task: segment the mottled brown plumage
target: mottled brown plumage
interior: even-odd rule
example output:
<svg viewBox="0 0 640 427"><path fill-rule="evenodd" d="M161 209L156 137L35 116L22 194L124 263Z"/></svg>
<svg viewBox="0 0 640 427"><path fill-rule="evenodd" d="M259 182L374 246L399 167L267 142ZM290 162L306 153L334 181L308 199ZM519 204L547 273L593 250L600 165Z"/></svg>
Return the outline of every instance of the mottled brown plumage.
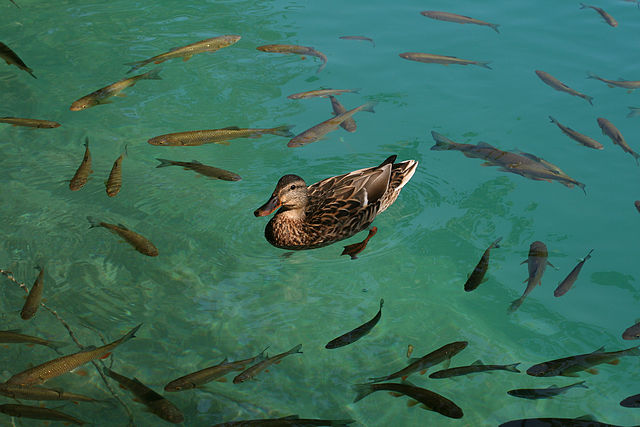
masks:
<svg viewBox="0 0 640 427"><path fill-rule="evenodd" d="M391 156L378 166L355 171L345 174L328 178L307 187L303 179L295 175L285 175L279 181L269 201L254 212L255 216L265 216L280 208L265 228L265 238L274 246L285 249L298 250L322 247L352 236L368 227L377 215L387 209L396 199L401 189L412 178L418 163L415 159L393 164L397 156Z"/></svg>

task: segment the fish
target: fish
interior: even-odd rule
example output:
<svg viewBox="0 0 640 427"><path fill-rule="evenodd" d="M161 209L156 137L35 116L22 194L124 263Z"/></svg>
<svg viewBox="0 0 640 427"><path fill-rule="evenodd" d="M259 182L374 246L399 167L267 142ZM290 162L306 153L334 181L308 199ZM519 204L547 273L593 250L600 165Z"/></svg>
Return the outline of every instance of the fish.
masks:
<svg viewBox="0 0 640 427"><path fill-rule="evenodd" d="M366 41L371 42L374 48L375 48L375 44L374 40L368 37L364 36L340 36L339 39L348 40L355 40Z"/></svg>
<svg viewBox="0 0 640 427"><path fill-rule="evenodd" d="M35 386L11 385L13 384L0 383L0 394L15 399L46 401L54 401L65 400L79 402L99 402L98 400L84 395L64 391L60 389L52 389Z"/></svg>
<svg viewBox="0 0 640 427"><path fill-rule="evenodd" d="M327 349L333 349L345 346L353 343L368 334L377 324L381 317L381 312L384 302L381 298L378 312L372 319L356 328L330 341L325 347Z"/></svg>
<svg viewBox="0 0 640 427"><path fill-rule="evenodd" d="M97 348L93 346L88 347L79 352L60 357L46 362L16 374L6 381L6 384L17 385L37 385L64 374L84 364L96 359L106 357L117 347L121 344L135 337L135 334L142 324L135 327L122 337L110 343Z"/></svg>
<svg viewBox="0 0 640 427"><path fill-rule="evenodd" d="M262 352L255 356L247 359L232 362L228 362L226 357L221 363L183 376L170 382L164 387L164 391L170 392L174 392L197 388L207 383L222 377L232 371L244 371L248 365L267 359L265 353L267 349L265 348Z"/></svg>
<svg viewBox="0 0 640 427"><path fill-rule="evenodd" d="M330 132L337 130L341 123L350 118L359 111L366 111L374 113L375 102L370 102L333 117L318 124L297 135L288 142L288 147L300 147L319 140L326 136Z"/></svg>
<svg viewBox="0 0 640 427"><path fill-rule="evenodd" d="M135 76L134 77L126 78L97 90L73 102L70 108L71 111L81 111L94 106L113 102L109 98L116 96L122 97L126 95L121 92L125 89L134 85L140 80L146 79L155 80L160 80L162 79L159 74L162 68L157 68L146 73Z"/></svg>
<svg viewBox="0 0 640 427"><path fill-rule="evenodd" d="M619 363L618 358L622 356L640 356L640 346L636 346L628 349L611 352L605 352L603 346L591 353L584 354L562 358L534 365L527 370L527 374L532 376L539 377L562 376L573 377L577 376L577 372L586 371L592 374L596 374L599 372L591 367L604 363L615 365Z"/></svg>
<svg viewBox="0 0 640 427"><path fill-rule="evenodd" d="M300 351L302 344L298 344L290 350L272 357L268 357L265 359L250 367L242 372L233 379L233 384L238 384L253 378L259 373L268 368L272 365L278 363L285 357L289 355L298 353L302 354L302 351Z"/></svg>
<svg viewBox="0 0 640 427"><path fill-rule="evenodd" d="M90 224L90 228L102 227L121 237L137 251L145 255L154 257L159 255L158 250L153 243L143 236L129 229L125 226L121 224L116 225L98 221L91 217L87 217Z"/></svg>
<svg viewBox="0 0 640 427"><path fill-rule="evenodd" d="M604 19L606 23L613 27L617 27L618 26L618 22L609 14L604 10L601 8L595 6L587 5L583 3L580 3L580 9L591 8L598 12L603 19Z"/></svg>
<svg viewBox="0 0 640 427"><path fill-rule="evenodd" d="M236 126L230 126L222 129L202 130L191 131L174 133L157 136L148 140L148 144L162 146L197 146L210 143L227 144L229 140L240 138L259 138L265 134L269 134L286 137L294 136L290 131L292 126L284 125L273 128L259 129L254 129L240 128Z"/></svg>
<svg viewBox="0 0 640 427"><path fill-rule="evenodd" d="M558 91L564 92L574 96L577 96L586 100L593 106L593 97L586 95L575 90L571 88L546 72L539 70L535 70L535 72L540 79L545 83L554 89Z"/></svg>
<svg viewBox="0 0 640 427"><path fill-rule="evenodd" d="M597 121L602 130L603 134L604 134L610 137L614 144L618 145L622 148L624 152L631 154L634 158L637 164L640 157L640 154L639 154L632 150L625 140L620 131L608 120L604 118L597 118Z"/></svg>
<svg viewBox="0 0 640 427"><path fill-rule="evenodd" d="M331 103L333 112L336 116L344 113L348 110L333 96L329 96ZM357 126L355 120L351 117L342 122L339 126L349 132L355 132Z"/></svg>
<svg viewBox="0 0 640 427"><path fill-rule="evenodd" d="M18 404L2 404L0 407L0 412L1 412L12 417L60 421L77 425L84 425L86 422L72 416L56 410L37 406L33 406Z"/></svg>
<svg viewBox="0 0 640 427"><path fill-rule="evenodd" d="M28 320L32 318L36 313L41 303L43 291L44 267L42 267L35 281L28 294L25 302L21 311L21 318L24 320Z"/></svg>
<svg viewBox="0 0 640 427"><path fill-rule="evenodd" d="M541 280L547 265L553 266L547 259L548 255L547 246L542 242L536 241L531 244L527 260L523 261L521 264L528 263L528 278L524 281L528 283L525 291L521 297L513 301L508 311L511 313L517 310L524 301L528 294L532 292L536 285L541 285Z"/></svg>
<svg viewBox="0 0 640 427"><path fill-rule="evenodd" d="M78 191L87 183L89 175L94 172L91 168L92 161L89 149L89 138L87 137L84 144L85 148L84 156L82 161L71 180L70 179L69 187L71 191Z"/></svg>
<svg viewBox="0 0 640 427"><path fill-rule="evenodd" d="M550 121L558 126L561 130L561 131L572 139L585 146L591 148L601 150L605 147L602 144L590 137L582 134L568 127L563 125L557 121L553 116L549 116Z"/></svg>
<svg viewBox="0 0 640 427"><path fill-rule="evenodd" d="M534 418L513 420L501 424L497 427L536 427L549 426L556 427L554 426L571 427L623 427L611 424L599 422L590 417L581 417L577 418Z"/></svg>
<svg viewBox="0 0 640 427"><path fill-rule="evenodd" d="M621 406L631 408L639 408L640 406L640 394L636 394L628 397L622 400L620 403Z"/></svg>
<svg viewBox="0 0 640 427"><path fill-rule="evenodd" d="M121 188L122 184L122 163L124 158L127 153L127 149L125 145L125 150L116 160L113 165L108 178L105 182L106 192L109 197L115 197L119 192Z"/></svg>
<svg viewBox="0 0 640 427"><path fill-rule="evenodd" d="M637 116L640 116L640 107L633 107L629 106L630 111L626 117L629 118Z"/></svg>
<svg viewBox="0 0 640 427"><path fill-rule="evenodd" d="M584 381L582 381L563 387L558 387L555 385L551 385L550 387L542 389L516 389L507 391L507 395L508 394L512 396L521 398L534 400L536 399L551 398L564 393L570 389L577 387L588 388Z"/></svg>
<svg viewBox="0 0 640 427"><path fill-rule="evenodd" d="M429 375L429 378L436 379L448 378L453 377L477 373L499 370L510 371L510 372L521 373L516 367L521 363L516 363L508 365L486 365L480 360L476 360L472 365L450 368L435 372Z"/></svg>
<svg viewBox="0 0 640 427"><path fill-rule="evenodd" d="M62 126L58 122L46 120L25 118L7 117L0 117L0 123L5 123L10 124L13 126L18 126L38 128L56 128Z"/></svg>
<svg viewBox="0 0 640 427"><path fill-rule="evenodd" d="M68 343L62 342L43 339L38 337L21 334L19 330L6 330L4 331L0 331L0 343L22 343L34 345L40 345L48 347L53 349L57 351L58 349L68 345Z"/></svg>
<svg viewBox="0 0 640 427"><path fill-rule="evenodd" d="M408 402L408 407L420 403L422 408L428 410L436 412L448 417L458 419L463 417L463 410L450 400L436 393L426 389L418 387L405 381L401 383L379 383L375 384L371 383L353 385L357 395L353 401L356 402L376 391L389 391L393 396L397 397L404 395L413 399Z"/></svg>
<svg viewBox="0 0 640 427"><path fill-rule="evenodd" d="M307 426L346 426L355 422L356 421L351 419L339 420L309 419L301 419L297 414L274 419L263 419L245 420L226 422L214 425L213 427L243 427L248 426L271 427L283 427L290 426L294 427Z"/></svg>
<svg viewBox="0 0 640 427"><path fill-rule="evenodd" d="M433 63L445 65L449 65L453 64L458 65L475 65L489 69L493 69L488 65L491 61L476 61L463 59L452 56L446 56L433 54L413 52L407 52L399 54L399 56L405 59L425 63Z"/></svg>
<svg viewBox="0 0 640 427"><path fill-rule="evenodd" d="M426 355L421 358L413 358L409 359L410 364L406 367L398 371L383 377L369 378L370 382L374 382L388 381L397 378L402 378L403 380L414 372L420 372L421 375L425 373L431 367L446 361L448 364L453 356L454 356L464 349L469 343L465 341L459 341L457 342L449 343Z"/></svg>
<svg viewBox="0 0 640 427"><path fill-rule="evenodd" d="M635 206L639 213L640 211L640 200L636 200L634 203Z"/></svg>
<svg viewBox="0 0 640 427"><path fill-rule="evenodd" d="M346 93L358 93L360 89L318 89L320 90L315 90L304 92L297 93L287 96L288 99L306 99L314 97L326 97L338 95Z"/></svg>
<svg viewBox="0 0 640 427"><path fill-rule="evenodd" d="M585 262L591 257L592 249L574 268L564 280L557 287L554 292L554 296L557 297L564 295L565 293L569 291L577 279L580 272Z"/></svg>
<svg viewBox="0 0 640 427"><path fill-rule="evenodd" d="M634 90L640 88L640 81L614 80L605 79L598 76L593 73L588 73L588 78L596 79L601 81L605 83L612 88L617 86L623 88L628 89L628 93L630 93Z"/></svg>
<svg viewBox="0 0 640 427"><path fill-rule="evenodd" d="M33 78L38 79L34 74L32 69L28 67L18 55L4 43L0 42L0 58L4 59L8 65L14 65L30 74Z"/></svg>
<svg viewBox="0 0 640 427"><path fill-rule="evenodd" d="M640 339L640 321L637 322L637 323L633 325L628 328L623 332L622 337L623 339L628 340Z"/></svg>
<svg viewBox="0 0 640 427"><path fill-rule="evenodd" d="M173 166L173 165L182 167L186 170L191 170L199 174L212 178L228 181L238 181L242 179L239 175L229 171L211 166L205 165L195 160L191 162L183 162L157 158L161 163L155 167L158 168Z"/></svg>
<svg viewBox="0 0 640 427"><path fill-rule="evenodd" d="M563 172L556 166L536 156L529 153L516 153L500 150L485 142L479 142L477 145L457 143L442 135L432 130L432 135L437 144L430 148L437 151L454 150L462 152L466 157L473 158L479 158L485 160L484 166L499 166L501 171L517 174L533 180L544 180L550 182L554 180L570 188L577 186L585 192L585 185L571 178Z"/></svg>
<svg viewBox="0 0 640 427"><path fill-rule="evenodd" d="M146 406L150 412L164 420L178 425L184 421L184 417L181 411L172 403L167 399L142 383L136 378L131 379L115 372L109 368L103 367L103 373L115 380L124 388L128 390L135 395L138 401Z"/></svg>
<svg viewBox="0 0 640 427"><path fill-rule="evenodd" d="M486 249L478 263L464 285L464 289L468 292L475 290L483 281L484 276L488 268L489 258L491 249L500 248L499 243L502 239L502 237L499 237Z"/></svg>
<svg viewBox="0 0 640 427"><path fill-rule="evenodd" d="M137 61L125 64L133 67L126 74L130 73L152 62L158 64L171 59L182 57L184 61L188 61L193 55L205 52L214 52L218 50L232 45L236 43L241 39L241 35L224 35L203 40L181 47L174 48L169 51L141 61Z"/></svg>
<svg viewBox="0 0 640 427"><path fill-rule="evenodd" d="M498 28L499 24L494 24L483 21L466 16L456 14L447 12L435 11L422 11L421 14L426 17L438 20L462 24L474 24L483 26L487 26L491 28L499 34Z"/></svg>
<svg viewBox="0 0 640 427"><path fill-rule="evenodd" d="M290 53L302 55L307 55L316 57L320 59L322 63L316 72L317 73L321 72L325 67L327 63L327 59L326 55L312 47L296 45L280 44L270 44L257 47L257 50L265 52L276 53L283 53L287 54Z"/></svg>
<svg viewBox="0 0 640 427"><path fill-rule="evenodd" d="M365 249L371 237L373 237L377 232L377 227L374 226L370 229L367 237L361 242L345 246L343 251L341 255L350 255L351 259L357 259L357 255Z"/></svg>

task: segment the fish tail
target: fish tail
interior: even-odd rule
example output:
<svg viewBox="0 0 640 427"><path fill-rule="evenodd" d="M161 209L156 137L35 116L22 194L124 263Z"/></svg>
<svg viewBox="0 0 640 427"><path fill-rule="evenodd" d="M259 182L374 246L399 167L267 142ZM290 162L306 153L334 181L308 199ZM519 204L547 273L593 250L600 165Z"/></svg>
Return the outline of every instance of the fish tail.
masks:
<svg viewBox="0 0 640 427"><path fill-rule="evenodd" d="M356 396L353 402L357 402L370 394L374 392L374 390L371 384L355 384L352 389L356 392Z"/></svg>
<svg viewBox="0 0 640 427"><path fill-rule="evenodd" d="M500 246L499 244L503 238L504 237L499 237L492 243L490 248L500 248Z"/></svg>
<svg viewBox="0 0 640 427"><path fill-rule="evenodd" d="M87 216L87 220L88 220L90 224L90 228L100 227L100 221L99 221L94 218L90 216Z"/></svg>
<svg viewBox="0 0 640 427"><path fill-rule="evenodd" d="M380 301L379 310L381 310L383 306L384 302L384 299L381 298Z"/></svg>
<svg viewBox="0 0 640 427"><path fill-rule="evenodd" d="M375 113L374 108L377 104L379 102L373 101L368 103L363 106L362 111L366 111L368 112Z"/></svg>
<svg viewBox="0 0 640 427"><path fill-rule="evenodd" d="M521 371L517 369L517 366L521 363L516 363L508 365L505 366L505 370L513 372L520 373Z"/></svg>
<svg viewBox="0 0 640 427"><path fill-rule="evenodd" d="M630 111L626 117L629 118L634 117L640 115L640 108L636 107L627 107L631 110ZM640 2L639 5L640 7Z"/></svg>
<svg viewBox="0 0 640 427"><path fill-rule="evenodd" d="M498 28L499 26L499 24L489 24L490 27L499 34L500 32Z"/></svg>
<svg viewBox="0 0 640 427"><path fill-rule="evenodd" d="M600 77L591 72L588 72L587 78L598 79L600 79Z"/></svg>
<svg viewBox="0 0 640 427"><path fill-rule="evenodd" d="M582 183L580 183L578 182L577 184L579 188L581 188L585 195L587 194L585 189L586 185Z"/></svg>
<svg viewBox="0 0 640 427"><path fill-rule="evenodd" d="M304 353L303 352L299 350L302 348L302 344L299 344L287 352L287 354Z"/></svg>
<svg viewBox="0 0 640 427"><path fill-rule="evenodd" d="M316 73L320 73L325 67L327 63L327 58L324 54L317 52L319 53L318 58L322 59L322 63L316 72Z"/></svg>
<svg viewBox="0 0 640 427"><path fill-rule="evenodd" d="M129 63L125 63L125 65L132 66L132 68L126 73L128 74L142 67L148 63L150 61L146 60L141 60L143 61L138 61Z"/></svg>
<svg viewBox="0 0 640 427"><path fill-rule="evenodd" d="M266 352L270 346L268 346L263 350L256 356L256 360L264 360L268 358L268 356L266 353Z"/></svg>
<svg viewBox="0 0 640 427"><path fill-rule="evenodd" d="M628 354L629 355L640 356L640 345L635 347L634 347L627 350Z"/></svg>
<svg viewBox="0 0 640 427"><path fill-rule="evenodd" d="M291 129L296 125L282 125L275 128L271 129L271 134L279 136L287 137L291 137L295 136L291 131Z"/></svg>
<svg viewBox="0 0 640 427"><path fill-rule="evenodd" d="M591 258L591 254L593 251L593 249L591 249L587 255L583 258L583 261L585 261Z"/></svg>
<svg viewBox="0 0 640 427"><path fill-rule="evenodd" d="M433 147L432 145L431 150L441 151L442 150L448 150L455 149L454 142L443 135L435 131L431 131L432 136L436 143Z"/></svg>
<svg viewBox="0 0 640 427"><path fill-rule="evenodd" d="M488 65L492 62L490 61L477 61L476 63L477 65L482 67L485 68L492 70L492 68Z"/></svg>
<svg viewBox="0 0 640 427"><path fill-rule="evenodd" d="M332 426L346 426L355 422L355 420L351 419L347 419L343 420L331 420L329 425Z"/></svg>
<svg viewBox="0 0 640 427"><path fill-rule="evenodd" d="M158 67L148 72L141 75L140 78L141 79L162 80L162 77L158 74L162 71L162 67Z"/></svg>
<svg viewBox="0 0 640 427"><path fill-rule="evenodd" d="M155 167L157 168L171 166L173 165L173 161L165 159L157 158L155 159L161 162L160 163L160 164Z"/></svg>
<svg viewBox="0 0 640 427"><path fill-rule="evenodd" d="M521 297L513 301L510 306L508 310L508 312L509 314L514 312L521 306L524 301L525 297L523 296L521 296Z"/></svg>
<svg viewBox="0 0 640 427"><path fill-rule="evenodd" d="M85 143L83 144L87 149L89 145L89 140L88 135L85 139Z"/></svg>
<svg viewBox="0 0 640 427"><path fill-rule="evenodd" d="M592 105L593 107L593 101L592 103L593 97L587 95L583 95L583 98L589 102L591 106Z"/></svg>
<svg viewBox="0 0 640 427"><path fill-rule="evenodd" d="M555 117L549 116L548 116L551 122L555 124L559 123L558 122L557 119L553 118Z"/></svg>
<svg viewBox="0 0 640 427"><path fill-rule="evenodd" d="M131 330L128 333L118 340L120 344L125 342L135 337L135 334L142 325L143 324L139 324Z"/></svg>
<svg viewBox="0 0 640 427"><path fill-rule="evenodd" d="M388 377L371 377L373 378L369 378L370 383L367 384L369 384L378 382L385 381L389 379ZM411 363L413 362L415 358L411 359L409 359L410 364Z"/></svg>
<svg viewBox="0 0 640 427"><path fill-rule="evenodd" d="M580 3L580 9L588 8L588 6L583 3Z"/></svg>
<svg viewBox="0 0 640 427"><path fill-rule="evenodd" d="M575 383L569 386L570 387L576 387L589 388L585 383L585 381L582 381Z"/></svg>
<svg viewBox="0 0 640 427"><path fill-rule="evenodd" d="M637 165L639 164L638 159L640 158L640 154L633 152L632 154L635 159Z"/></svg>
<svg viewBox="0 0 640 427"><path fill-rule="evenodd" d="M25 71L27 71L34 79L38 79L37 78L34 74L32 69L30 68L26 68Z"/></svg>

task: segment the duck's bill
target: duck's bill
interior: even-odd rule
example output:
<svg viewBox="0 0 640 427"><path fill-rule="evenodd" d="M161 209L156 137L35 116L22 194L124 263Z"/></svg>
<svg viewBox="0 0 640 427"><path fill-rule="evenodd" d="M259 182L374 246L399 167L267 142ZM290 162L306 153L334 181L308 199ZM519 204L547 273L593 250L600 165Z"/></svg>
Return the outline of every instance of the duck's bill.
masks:
<svg viewBox="0 0 640 427"><path fill-rule="evenodd" d="M270 199L263 205L254 211L254 215L257 217L270 215L272 213L277 209L280 208L281 204L276 195L272 195Z"/></svg>

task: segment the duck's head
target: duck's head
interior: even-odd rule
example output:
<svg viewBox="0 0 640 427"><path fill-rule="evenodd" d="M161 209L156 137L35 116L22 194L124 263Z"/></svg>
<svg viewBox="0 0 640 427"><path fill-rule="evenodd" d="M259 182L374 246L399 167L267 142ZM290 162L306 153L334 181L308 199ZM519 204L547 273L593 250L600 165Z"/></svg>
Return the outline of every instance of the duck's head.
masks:
<svg viewBox="0 0 640 427"><path fill-rule="evenodd" d="M270 198L266 203L254 211L254 216L267 216L276 210L281 207L287 210L303 209L308 204L308 193L307 186L303 179L296 175L284 175L278 182L275 189Z"/></svg>

